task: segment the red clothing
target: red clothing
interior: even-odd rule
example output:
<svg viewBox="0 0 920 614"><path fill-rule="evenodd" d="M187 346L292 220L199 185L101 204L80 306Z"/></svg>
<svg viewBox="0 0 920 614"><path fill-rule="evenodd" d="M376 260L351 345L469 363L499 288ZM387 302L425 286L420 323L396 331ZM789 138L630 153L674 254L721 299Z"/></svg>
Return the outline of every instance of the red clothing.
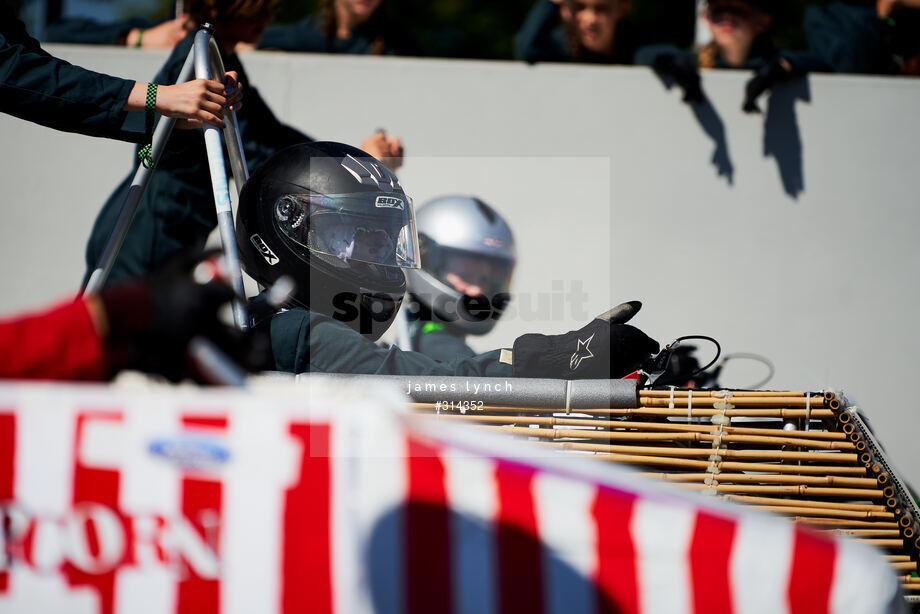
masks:
<svg viewBox="0 0 920 614"><path fill-rule="evenodd" d="M64 380L104 380L109 371L104 339L99 336L90 317L86 304L82 299L59 304L49 309L0 321L0 378Z"/></svg>

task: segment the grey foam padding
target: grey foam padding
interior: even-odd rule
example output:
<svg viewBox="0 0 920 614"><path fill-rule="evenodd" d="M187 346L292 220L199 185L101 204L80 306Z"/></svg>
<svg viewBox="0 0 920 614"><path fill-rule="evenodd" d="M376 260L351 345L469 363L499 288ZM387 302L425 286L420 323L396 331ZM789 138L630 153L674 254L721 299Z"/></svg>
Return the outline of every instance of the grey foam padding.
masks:
<svg viewBox="0 0 920 614"><path fill-rule="evenodd" d="M337 379L370 380L395 384L416 402L431 403L438 401L480 401L488 405L566 409L566 387L569 387L569 409L610 408L632 408L638 406L637 386L635 380L574 380L511 378L494 378L451 376L403 376L336 374L302 374L297 376L298 381L308 381L312 377L329 377Z"/></svg>

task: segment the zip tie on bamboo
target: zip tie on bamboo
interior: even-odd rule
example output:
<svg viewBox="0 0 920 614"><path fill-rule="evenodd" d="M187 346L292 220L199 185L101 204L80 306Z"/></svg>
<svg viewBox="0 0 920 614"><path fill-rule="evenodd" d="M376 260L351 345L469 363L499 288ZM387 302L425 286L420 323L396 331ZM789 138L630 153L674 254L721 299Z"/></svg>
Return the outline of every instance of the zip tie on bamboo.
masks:
<svg viewBox="0 0 920 614"><path fill-rule="evenodd" d="M688 423L692 423L692 399L693 391L691 388L688 392L687 403L687 419Z"/></svg>
<svg viewBox="0 0 920 614"><path fill-rule="evenodd" d="M810 429L811 407L811 403L810 405L811 398L810 394L806 394L805 397L806 401L805 418L805 431L809 431Z"/></svg>
<svg viewBox="0 0 920 614"><path fill-rule="evenodd" d="M722 426L731 424L731 420L726 414L729 409L734 409L735 405L730 402L733 396L732 391L718 391L712 396L722 399L713 403L713 408L720 411L719 413L710 417L710 421L714 424L718 424L721 432Z"/></svg>
<svg viewBox="0 0 920 614"><path fill-rule="evenodd" d="M670 386L670 393L668 409L673 409L674 407L674 392L676 387L674 385Z"/></svg>
<svg viewBox="0 0 920 614"><path fill-rule="evenodd" d="M722 442L723 429L726 423L730 423L730 418L725 417L725 412L732 406L728 401L732 396L730 391L718 391L713 394L723 400L714 404L714 408L722 410L720 414L710 417L710 422L717 425L717 429L712 432L713 437L711 446L715 454L709 457L710 464L705 473L714 474L706 479L703 482L712 489L718 485L718 481L713 477L720 472L719 465L723 458L717 454Z"/></svg>

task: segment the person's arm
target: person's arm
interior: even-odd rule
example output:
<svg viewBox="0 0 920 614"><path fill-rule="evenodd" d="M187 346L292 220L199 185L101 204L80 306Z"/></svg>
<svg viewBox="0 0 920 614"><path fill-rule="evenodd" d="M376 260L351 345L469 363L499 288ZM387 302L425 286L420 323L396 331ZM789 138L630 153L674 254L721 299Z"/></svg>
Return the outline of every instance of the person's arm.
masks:
<svg viewBox="0 0 920 614"><path fill-rule="evenodd" d="M537 0L514 39L515 58L531 63L542 61L557 61L569 59L567 51L561 47L552 35L560 20L559 16L560 8L558 0Z"/></svg>
<svg viewBox="0 0 920 614"><path fill-rule="evenodd" d="M672 45L648 45L639 48L635 54L634 64L651 66L665 81L669 88L672 81L678 84L684 94L683 101L701 103L704 97L701 86L698 68L698 61L695 54Z"/></svg>
<svg viewBox="0 0 920 614"><path fill-rule="evenodd" d="M97 326L97 321L101 326L100 313L102 309L97 298L71 300L58 304L46 310L0 321L0 377L14 379L83 380L102 380L107 376L108 370L104 335Z"/></svg>
<svg viewBox="0 0 920 614"><path fill-rule="evenodd" d="M173 48L187 33L190 22L187 15L180 15L175 18L158 22L142 17L137 17L110 23L103 23L87 18L67 18L56 21L48 26L45 33L45 41L50 42L81 44L119 45L134 48Z"/></svg>
<svg viewBox="0 0 920 614"><path fill-rule="evenodd" d="M196 26L190 19L188 15L183 14L155 25L133 27L126 31L122 40L117 44L122 44L128 47L150 49L160 48L171 49L187 35Z"/></svg>
<svg viewBox="0 0 920 614"><path fill-rule="evenodd" d="M492 377L525 377L575 379L619 378L635 369L658 350L659 344L638 329L616 320L620 306L596 318L580 329L560 335L527 334L516 339L512 349L495 350L467 358L459 358L446 362L439 362L420 353L403 351L395 347L381 348L344 324L326 316L302 309L294 309L274 315L270 323L270 336L276 370L294 373L310 372L397 375L458 375Z"/></svg>
<svg viewBox="0 0 920 614"><path fill-rule="evenodd" d="M152 20L141 17L136 17L131 19L109 23L104 23L88 18L63 18L47 26L44 38L45 42L60 43L115 45L128 45L127 38L131 32L141 29L148 29L156 25Z"/></svg>
<svg viewBox="0 0 920 614"><path fill-rule="evenodd" d="M405 152L400 137L395 135L389 136L384 129L378 129L375 133L365 139L360 146L362 150L379 160L388 168L394 172L402 166Z"/></svg>
<svg viewBox="0 0 920 614"><path fill-rule="evenodd" d="M512 373L511 365L500 363L500 350L448 362L439 362L417 352L406 352L394 347L387 349L381 348L344 324L321 314L301 309L292 309L273 316L270 325L271 344L277 370L292 373L306 372L405 375L462 375L496 377L510 377Z"/></svg>
<svg viewBox="0 0 920 614"><path fill-rule="evenodd" d="M197 79L180 84L168 85L158 85L156 93L155 111L165 116L187 120L197 127L203 122L223 127L222 115L224 106L228 104L233 108L241 99L242 90L238 85L237 73L230 71L225 76L226 85L214 80ZM148 83L134 82L122 110L139 112L145 110L148 87ZM234 91L228 99L226 92L228 87Z"/></svg>
<svg viewBox="0 0 920 614"><path fill-rule="evenodd" d="M143 111L146 98L147 84L123 79L88 70L54 57L42 50L37 41L27 34L20 21L4 21L0 30L0 111L45 126L64 131L137 142L148 137L142 132L132 131L123 127L125 111ZM222 125L219 116L222 107L227 101L224 95L224 85L216 81L195 80L182 84L159 87L157 94L156 111L171 117L179 117Z"/></svg>
<svg viewBox="0 0 920 614"><path fill-rule="evenodd" d="M26 34L23 27L13 31L5 25L0 33L0 111L49 127L66 131L125 140L137 140L133 135L125 135L120 128L124 108L135 82L86 70L53 57L41 49L37 42Z"/></svg>

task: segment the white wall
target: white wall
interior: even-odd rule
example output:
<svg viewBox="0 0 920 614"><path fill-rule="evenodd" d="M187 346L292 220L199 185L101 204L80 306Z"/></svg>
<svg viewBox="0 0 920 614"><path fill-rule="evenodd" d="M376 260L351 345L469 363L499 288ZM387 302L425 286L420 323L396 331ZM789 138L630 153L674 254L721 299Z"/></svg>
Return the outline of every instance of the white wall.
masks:
<svg viewBox="0 0 920 614"><path fill-rule="evenodd" d="M446 192L475 193L507 214L519 238L520 264L515 282L520 312L476 344L481 350L507 344L525 330L563 331L580 325L564 299L578 282L587 293L582 314L595 314L622 300L641 299L646 306L635 322L662 343L689 332L716 336L727 351L758 352L778 366L772 388L842 387L863 406L906 475L920 483L919 409L910 401L917 360L920 253L914 236L920 220L920 120L920 81L821 75L778 89L765 105L766 115L744 115L740 110L745 74L728 71L704 74L703 85L713 104L696 114L646 69L428 60L257 53L243 57L251 78L280 117L316 137L357 143L380 126L403 136L409 157L399 177L417 203ZM4 209L0 229L1 314L41 304L76 288L83 271L83 245L97 209L133 164L130 145L58 133L1 116L0 200ZM140 79L150 78L165 58L165 53L59 46L52 50L81 65ZM744 385L757 376L739 373L725 384ZM718 175L713 153L723 170L732 167L731 180Z"/></svg>

